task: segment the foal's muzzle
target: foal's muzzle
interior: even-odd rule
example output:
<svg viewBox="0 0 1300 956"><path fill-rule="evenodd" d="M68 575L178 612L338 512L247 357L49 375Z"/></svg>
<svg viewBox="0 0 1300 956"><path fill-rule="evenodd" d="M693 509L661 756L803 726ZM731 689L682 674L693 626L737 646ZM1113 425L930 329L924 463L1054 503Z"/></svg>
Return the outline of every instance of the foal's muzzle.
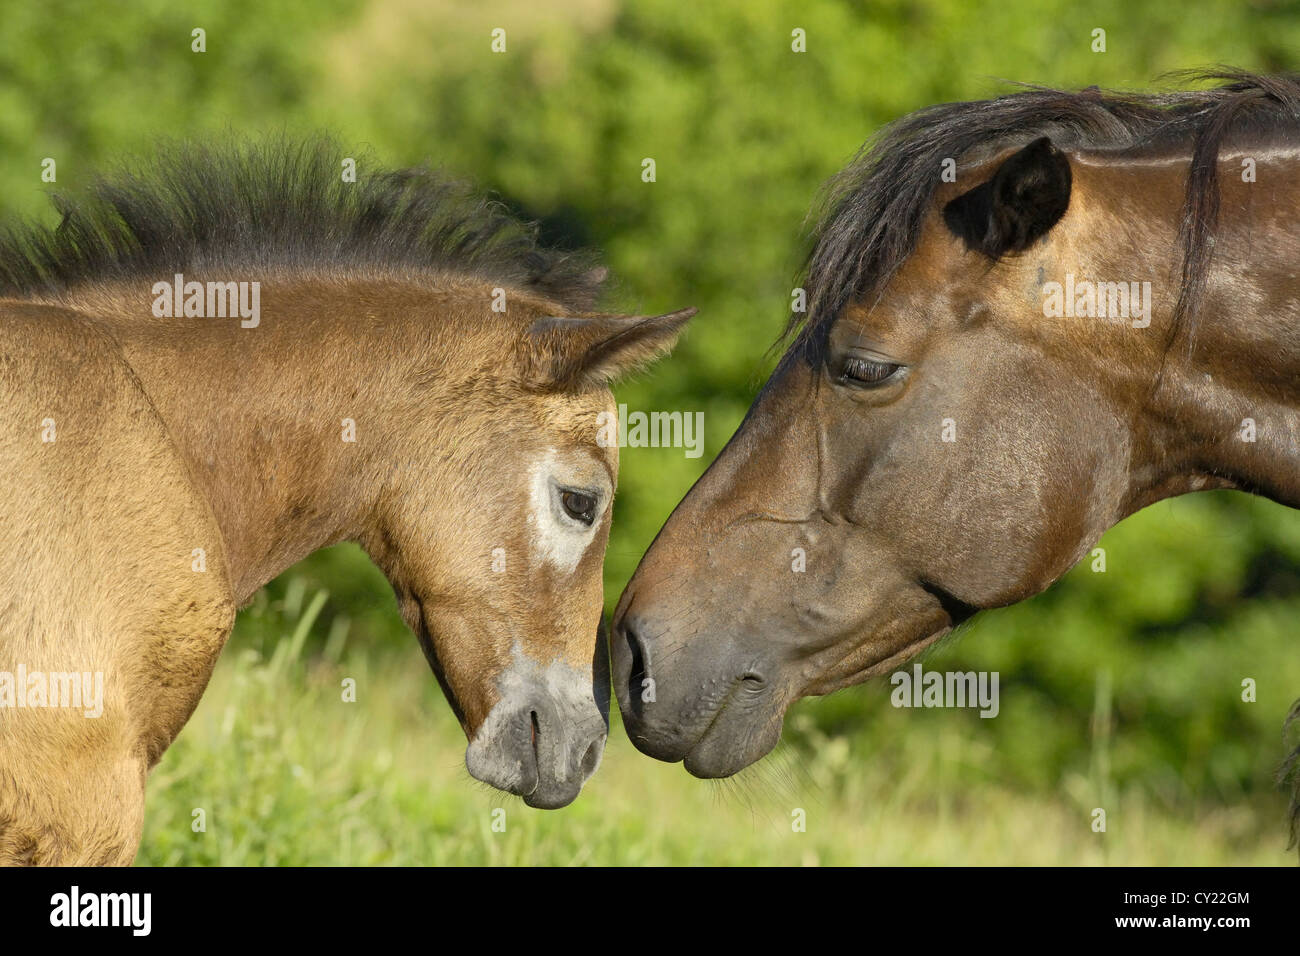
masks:
<svg viewBox="0 0 1300 956"><path fill-rule="evenodd" d="M554 693L554 687L537 687L509 694L495 705L486 720L475 734L466 752L466 765L472 776L497 788L521 796L529 806L544 809L560 808L572 802L599 765L607 735L607 720L595 703L590 683L584 691Z"/></svg>

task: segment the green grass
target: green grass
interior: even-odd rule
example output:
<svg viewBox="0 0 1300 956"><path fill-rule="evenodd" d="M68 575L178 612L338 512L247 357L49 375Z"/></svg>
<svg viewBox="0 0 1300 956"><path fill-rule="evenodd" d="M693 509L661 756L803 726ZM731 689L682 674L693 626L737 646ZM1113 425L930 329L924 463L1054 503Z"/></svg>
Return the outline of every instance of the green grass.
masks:
<svg viewBox="0 0 1300 956"><path fill-rule="evenodd" d="M1105 754L1081 754L1087 773L1065 774L1052 789L1029 790L1001 785L994 776L994 748L978 724L948 711L937 721L917 721L900 711L876 733L827 734L817 729L816 712L836 699L801 703L792 717L795 741L732 781L706 782L635 752L616 720L602 768L573 805L560 811L536 811L471 779L463 767L464 738L412 640L408 652L375 653L350 645L345 626L307 652L326 596L294 586L285 600L255 614L233 639L197 712L149 781L145 838L136 863L145 865L752 864L1291 864L1295 858L1283 848L1281 796L1254 796L1233 804L1170 802L1137 786L1117 789L1104 779ZM1089 813L1106 792L1108 832L1092 833ZM356 680L356 703L342 701L343 679ZM792 831L794 809L806 811L806 832ZM206 831L191 829L195 808L205 812ZM505 810L505 832L493 832L493 813Z"/></svg>

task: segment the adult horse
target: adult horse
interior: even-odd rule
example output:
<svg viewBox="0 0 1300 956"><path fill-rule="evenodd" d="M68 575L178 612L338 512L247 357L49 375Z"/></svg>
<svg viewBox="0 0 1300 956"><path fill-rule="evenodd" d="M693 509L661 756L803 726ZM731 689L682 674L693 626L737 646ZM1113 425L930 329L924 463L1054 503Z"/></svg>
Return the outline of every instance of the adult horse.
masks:
<svg viewBox="0 0 1300 956"><path fill-rule="evenodd" d="M471 774L540 808L571 802L600 761L608 725L608 670L600 630L603 562L617 472L617 448L597 444L597 415L613 409L610 378L667 350L692 310L650 319L593 312L606 273L584 257L538 248L533 231L468 190L427 171L384 172L360 158L354 178L347 155L326 141L217 149L179 148L60 205L58 228L13 227L0 240L0 582L0 863L129 863L139 846L146 775L192 714L240 607L271 577L321 546L356 540L382 569L470 741L465 759Z"/></svg>
<svg viewBox="0 0 1300 956"><path fill-rule="evenodd" d="M615 683L629 735L640 750L707 778L730 775L763 756L777 742L788 705L890 671L979 610L1023 601L1068 571L1107 528L1153 501L1204 488L1237 488L1300 506L1300 85L1296 78L1222 74L1218 89L1137 95L1031 89L993 100L934 106L892 124L833 184L806 269L807 315L793 316L790 346L734 437L669 518L620 599L612 642Z"/></svg>

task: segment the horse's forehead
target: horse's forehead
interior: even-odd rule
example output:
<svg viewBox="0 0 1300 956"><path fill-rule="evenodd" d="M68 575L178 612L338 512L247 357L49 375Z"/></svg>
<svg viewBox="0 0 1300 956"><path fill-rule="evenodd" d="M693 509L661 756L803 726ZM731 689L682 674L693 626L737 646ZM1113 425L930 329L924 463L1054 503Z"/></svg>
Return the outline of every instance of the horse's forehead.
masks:
<svg viewBox="0 0 1300 956"><path fill-rule="evenodd" d="M911 337L932 327L940 312L936 302L959 297L966 286L962 273L944 236L926 228L912 254L904 261L885 287L854 298L843 310L837 322L840 336L857 332L884 339Z"/></svg>
<svg viewBox="0 0 1300 956"><path fill-rule="evenodd" d="M1034 323L1042 316L1037 307L1043 282L1085 257L1084 244L1106 212L1087 200L1084 182L1076 181L1068 213L1041 243L1019 255L1009 256L993 264L981 255L965 249L943 222L942 210L945 203L988 177L981 172L939 191L922 224L915 246L883 289L874 290L851 301L840 316L844 322L885 335L908 334L920 318L931 328L949 313L961 324L978 307L993 308L1003 326L1022 319ZM996 166L996 159L984 165Z"/></svg>

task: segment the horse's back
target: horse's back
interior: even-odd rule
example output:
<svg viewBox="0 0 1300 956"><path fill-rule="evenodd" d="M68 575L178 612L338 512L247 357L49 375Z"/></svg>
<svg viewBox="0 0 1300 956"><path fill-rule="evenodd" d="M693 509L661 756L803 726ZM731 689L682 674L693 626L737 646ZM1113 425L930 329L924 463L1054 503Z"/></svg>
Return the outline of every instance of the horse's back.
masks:
<svg viewBox="0 0 1300 956"><path fill-rule="evenodd" d="M129 862L135 853L142 816L144 777L194 709L233 621L234 609L218 530L206 501L199 495L157 414L109 333L82 313L52 306L0 300L0 584L0 862Z"/></svg>

